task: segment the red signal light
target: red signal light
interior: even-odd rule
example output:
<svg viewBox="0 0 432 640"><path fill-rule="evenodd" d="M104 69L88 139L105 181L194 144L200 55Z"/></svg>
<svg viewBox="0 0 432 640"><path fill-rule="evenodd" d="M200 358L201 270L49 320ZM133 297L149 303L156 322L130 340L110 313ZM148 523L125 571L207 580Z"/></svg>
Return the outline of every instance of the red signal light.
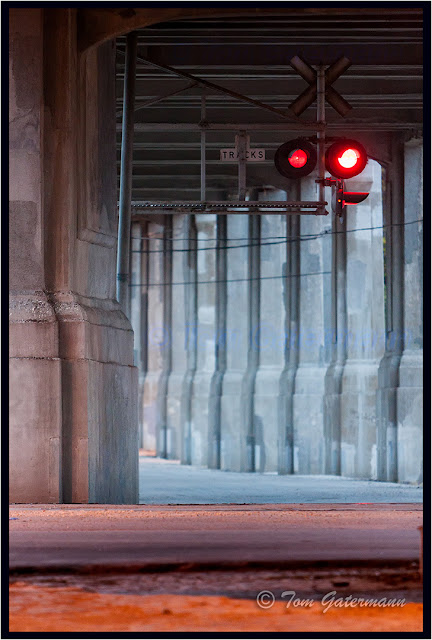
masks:
<svg viewBox="0 0 432 640"><path fill-rule="evenodd" d="M350 169L354 167L360 159L360 155L358 151L354 149L349 148L344 151L337 159L339 163L343 168Z"/></svg>
<svg viewBox="0 0 432 640"><path fill-rule="evenodd" d="M292 167L296 168L300 168L304 166L308 159L307 153L301 149L297 149L293 151L288 156L288 161Z"/></svg>
<svg viewBox="0 0 432 640"><path fill-rule="evenodd" d="M315 148L308 141L301 138L297 138L283 144L276 150L274 158L275 167L280 174L289 179L297 179L309 175L315 168L317 160L317 154Z"/></svg>
<svg viewBox="0 0 432 640"><path fill-rule="evenodd" d="M367 164L368 158L364 147L358 142L351 140L340 140L330 146L326 152L325 162L327 171L336 178L344 179L348 179L361 173Z"/></svg>

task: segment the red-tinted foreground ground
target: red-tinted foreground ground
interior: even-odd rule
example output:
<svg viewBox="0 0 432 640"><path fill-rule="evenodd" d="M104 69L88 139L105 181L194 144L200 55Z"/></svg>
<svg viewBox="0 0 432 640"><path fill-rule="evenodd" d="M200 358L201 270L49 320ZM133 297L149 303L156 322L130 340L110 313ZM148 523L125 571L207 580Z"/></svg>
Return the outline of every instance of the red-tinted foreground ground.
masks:
<svg viewBox="0 0 432 640"><path fill-rule="evenodd" d="M141 506L63 505L14 505L10 511L10 564L12 584L10 590L10 631L35 633L64 632L262 631L375 632L422 631L421 581L418 570L422 516L421 504L274 505ZM382 599L404 599L403 606L331 606L324 613L321 599L334 589L338 598L355 597ZM289 606L281 593L285 590L295 590L301 599L311 598L312 606ZM257 603L257 594L266 589L274 592L277 599L269 609L261 609Z"/></svg>
<svg viewBox="0 0 432 640"><path fill-rule="evenodd" d="M96 594L68 588L50 588L16 583L11 586L10 611L10 631L15 632L64 632L95 631L102 632L183 631L195 632L210 631L230 632L249 631L301 631L340 632L346 631L367 632L413 632L422 630L422 604L408 603L401 607L361 607L337 608L333 605L324 614L322 604L316 601L311 607L287 606L287 602L277 601L270 609L262 610L254 600L240 600L224 597L164 595L150 596Z"/></svg>

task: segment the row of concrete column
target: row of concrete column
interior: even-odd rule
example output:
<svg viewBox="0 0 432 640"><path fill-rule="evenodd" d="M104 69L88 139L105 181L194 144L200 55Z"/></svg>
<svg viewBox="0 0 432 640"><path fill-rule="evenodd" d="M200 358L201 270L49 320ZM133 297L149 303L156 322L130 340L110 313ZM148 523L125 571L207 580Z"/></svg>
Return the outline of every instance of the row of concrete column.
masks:
<svg viewBox="0 0 432 640"><path fill-rule="evenodd" d="M421 269L421 223L404 224L421 219L421 146L415 141L405 147L405 190L394 191L399 179L372 161L351 187L370 191L370 197L362 204L349 208L345 218L290 215L178 215L167 217L166 224L136 223L133 228L132 322L135 334L135 361L139 369L141 445L163 457L223 470L313 474L327 473L384 480L419 481L421 474ZM255 200L314 199L316 187L312 176L287 193L268 188L252 194Z"/></svg>

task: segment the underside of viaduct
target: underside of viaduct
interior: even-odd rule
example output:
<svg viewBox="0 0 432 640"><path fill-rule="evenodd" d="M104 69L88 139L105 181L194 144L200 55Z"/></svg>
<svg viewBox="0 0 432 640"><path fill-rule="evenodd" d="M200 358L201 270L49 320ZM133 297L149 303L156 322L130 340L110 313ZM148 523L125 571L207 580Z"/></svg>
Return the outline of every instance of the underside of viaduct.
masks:
<svg viewBox="0 0 432 640"><path fill-rule="evenodd" d="M311 8L300 9L224 9L51 9L10 9L10 497L12 502L138 503L138 447L154 448L163 457L225 470L342 475L403 482L422 481L422 220L421 9L385 9L390 25L382 27L382 10ZM344 53L354 65L339 88L353 98L353 112L344 120L329 110L329 134L354 137L363 143L372 159L351 187L371 192L366 202L350 209L347 217L261 214L147 214L138 207L142 200L199 200L199 123L202 92L195 86L168 102L135 111L130 305L126 315L115 298L118 212L116 137L120 143L125 34L138 29L138 54L158 64L181 68L258 97L277 106L283 98L286 106L306 87L287 64L299 51L313 64L329 64ZM267 163L248 168L248 200L316 200L315 174L290 184L274 171L272 154L280 143L297 135L272 114L217 101L211 90L206 96L208 120L262 125L251 137L251 145L266 148ZM235 190L235 167L218 165L219 148L233 146L235 130L208 132L207 177L210 200L230 200ZM143 63L137 67L137 103L143 103L188 85ZM233 31L236 47L223 39L215 49L202 43L210 29L215 40L226 37L216 25L235 19L254 35ZM327 30L329 21L350 23L353 31L341 39ZM286 46L283 20L298 23L298 38ZM185 128L170 132L170 124L181 122ZM196 19L215 23L196 28ZM248 45L247 37L258 38L257 46Z"/></svg>

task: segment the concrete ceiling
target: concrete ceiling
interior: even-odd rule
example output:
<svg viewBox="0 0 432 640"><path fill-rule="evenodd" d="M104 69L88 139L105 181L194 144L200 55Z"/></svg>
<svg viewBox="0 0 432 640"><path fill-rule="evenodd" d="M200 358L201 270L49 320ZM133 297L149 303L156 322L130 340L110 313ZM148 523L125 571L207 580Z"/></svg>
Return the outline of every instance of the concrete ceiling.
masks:
<svg viewBox="0 0 432 640"><path fill-rule="evenodd" d="M289 60L298 54L312 65L329 65L344 54L353 64L333 85L353 107L344 119L329 106L326 111L330 135L355 135L367 145L371 155L386 156L391 131L420 131L422 121L422 9L396 7L379 12L365 8L355 10L341 8L337 15L314 14L309 16L285 9L282 16L211 18L160 23L139 30L136 105L184 90L156 103L136 109L135 120L133 186L133 200L200 199L200 131L202 86L190 86L191 82L141 61L146 59L160 65L166 65L255 99L283 111L309 85L290 67ZM300 134L289 129L290 120L211 90L206 90L206 120L212 123L260 124L269 127L266 131L250 131L251 146L266 148L266 163L247 165L247 186L272 185L283 188L286 184L273 167L273 153L279 145ZM219 148L234 147L235 131L211 131L207 132L207 200L224 199L230 191L235 192L237 166L219 161ZM117 39L117 73L116 80L118 123L118 150L121 137L121 114L123 90L125 35ZM316 116L315 102L300 118L302 122L313 122ZM183 123L183 129L172 127Z"/></svg>

